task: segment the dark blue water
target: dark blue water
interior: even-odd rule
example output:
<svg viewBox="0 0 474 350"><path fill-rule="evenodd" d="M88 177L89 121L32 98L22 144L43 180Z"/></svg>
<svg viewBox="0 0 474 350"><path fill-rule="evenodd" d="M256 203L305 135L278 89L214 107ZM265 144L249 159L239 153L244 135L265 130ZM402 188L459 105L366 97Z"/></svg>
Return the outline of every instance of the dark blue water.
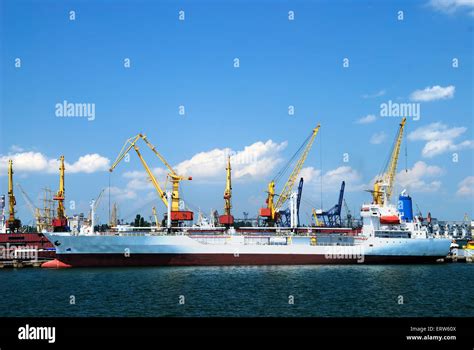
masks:
<svg viewBox="0 0 474 350"><path fill-rule="evenodd" d="M0 316L402 316L474 316L474 304L472 300L474 293L474 265L456 263L435 265L343 266L199 267L67 269L57 270L27 268L16 270L0 269L0 293L2 300ZM184 304L179 304L180 296L184 296ZM294 304L289 304L290 294L294 299ZM399 296L403 296L403 304L399 304ZM70 305L72 295L76 304Z"/></svg>

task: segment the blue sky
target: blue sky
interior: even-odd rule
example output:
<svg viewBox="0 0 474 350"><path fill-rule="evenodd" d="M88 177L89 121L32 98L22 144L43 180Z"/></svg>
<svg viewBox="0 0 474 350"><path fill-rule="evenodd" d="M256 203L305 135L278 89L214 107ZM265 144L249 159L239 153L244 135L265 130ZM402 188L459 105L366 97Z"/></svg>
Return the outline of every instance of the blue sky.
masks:
<svg viewBox="0 0 474 350"><path fill-rule="evenodd" d="M6 160L15 159L16 179L34 199L45 185L57 189L56 160L63 153L67 162L66 197L76 202L76 209L67 212L87 212L87 203L109 184L108 163L115 159L125 139L143 131L171 164L195 179L182 185L184 199L192 209L208 212L212 207L222 211L225 173L222 155L226 148L242 153L234 172L233 202L236 218L247 210L252 218L264 203L266 184L278 172L318 122L322 129L306 162L303 219L307 221L311 205L327 208L335 203L340 181L346 180L346 199L352 211L371 198L365 190L382 167L389 151L401 117L381 117L381 103L418 103L421 111L419 120L408 119L406 135L408 173L399 176L399 189L406 186L425 215L428 210L437 218L462 220L464 213L473 214L473 18L474 5L462 5L456 0L412 1L230 1L223 3L212 1L0 1L1 59L0 189L6 193ZM164 207L156 198L134 153L129 163L121 164L110 177L113 201L118 201L121 215L128 221L138 210L148 217L154 204L164 213ZM56 117L56 105L64 102L95 104L95 119ZM163 173L156 158L142 147L145 157L161 180ZM18 213L26 223L32 217L18 192ZM98 216L106 221L107 203L104 199ZM400 156L399 171L405 169L405 155ZM130 58L131 68L124 67L125 58ZM178 20L181 9L185 14L185 21ZM294 20L288 20L288 11L294 11ZM343 58L349 58L349 67L343 67ZM185 106L185 115L179 115L179 106ZM288 113L289 106L295 106L294 116ZM239 58L240 67L234 68L234 59ZM75 11L76 20L70 20L70 11ZM349 162L343 162L344 153L349 154Z"/></svg>

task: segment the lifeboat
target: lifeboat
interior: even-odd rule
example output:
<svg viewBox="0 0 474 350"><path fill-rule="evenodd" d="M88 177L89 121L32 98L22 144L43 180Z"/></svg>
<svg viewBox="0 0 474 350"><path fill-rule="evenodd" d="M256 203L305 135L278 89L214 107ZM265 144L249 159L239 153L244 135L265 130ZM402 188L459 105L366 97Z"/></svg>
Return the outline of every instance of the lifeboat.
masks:
<svg viewBox="0 0 474 350"><path fill-rule="evenodd" d="M394 215L389 215L385 216L381 216L380 219L380 223L383 224L399 224L400 222L400 220L398 216Z"/></svg>

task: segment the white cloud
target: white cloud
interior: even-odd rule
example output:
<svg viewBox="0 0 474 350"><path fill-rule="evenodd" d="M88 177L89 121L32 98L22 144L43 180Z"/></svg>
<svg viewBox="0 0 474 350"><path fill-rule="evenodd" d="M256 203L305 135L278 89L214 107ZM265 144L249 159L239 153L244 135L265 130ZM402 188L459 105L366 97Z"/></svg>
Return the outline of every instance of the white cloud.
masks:
<svg viewBox="0 0 474 350"><path fill-rule="evenodd" d="M409 190L409 192L435 192L439 190L441 186L441 181L437 180L432 180L430 181L425 179L426 177L431 178L436 178L441 176L444 174L444 170L441 167L429 165L422 161L419 161L414 164L412 168L407 170L408 171L403 170L397 173L395 181L398 186L405 188Z"/></svg>
<svg viewBox="0 0 474 350"><path fill-rule="evenodd" d="M0 171L3 175L7 171L9 159L13 160L14 171L19 173L22 172L44 172L53 174L59 172L59 159L50 158L39 152L30 151L4 155L0 155ZM101 171L105 171L109 168L110 160L98 154L86 154L73 163L72 164L65 162L66 172L73 173L91 173Z"/></svg>
<svg viewBox="0 0 474 350"><path fill-rule="evenodd" d="M474 197L474 176L469 176L464 179L458 184L458 189L456 193L457 195L462 196Z"/></svg>
<svg viewBox="0 0 474 350"><path fill-rule="evenodd" d="M466 132L467 128L463 127L455 127L449 128L447 125L437 122L424 127L419 127L408 135L408 140L419 141L417 140L426 141L426 143L422 151L422 155L427 158L431 158L442 153L458 151L463 149L474 148L474 141L468 140L456 144L454 140Z"/></svg>
<svg viewBox="0 0 474 350"><path fill-rule="evenodd" d="M459 10L467 10L472 17L474 14L474 0L430 0L428 4L434 9L441 12L449 14L453 14Z"/></svg>
<svg viewBox="0 0 474 350"><path fill-rule="evenodd" d="M358 171L348 166L340 166L340 167L330 170L324 173L322 179L322 183L325 191L332 190L339 190L342 181L346 181L346 189L349 191L359 190L362 185L360 184L361 176ZM301 170L300 177L303 177L305 182L305 186L321 186L321 171L312 167L306 167Z"/></svg>
<svg viewBox="0 0 474 350"><path fill-rule="evenodd" d="M287 142L277 143L270 140L265 142L259 141L243 148L243 150L235 152L227 148L221 149L216 149L205 152L201 152L195 155L190 159L182 162L175 166L177 173L188 176L192 176L196 181L222 178L222 175L225 171L226 161L227 155L231 156L232 175L233 179L258 179L272 173L277 165L281 163L280 152L287 147Z"/></svg>
<svg viewBox="0 0 474 350"><path fill-rule="evenodd" d="M193 178L192 182L213 182L217 181L221 182L225 182L225 171L227 156L231 156L232 175L232 179L246 181L259 180L268 175L274 173L275 167L279 165L282 161L280 155L281 151L287 147L287 142L277 143L270 140L264 142L259 141L247 146L242 150L235 152L228 148L220 149L214 149L209 151L197 153L189 159L181 162L173 167L179 175L190 176ZM153 186L146 172L140 170L126 171L122 176L128 180L125 189L134 193L140 191L153 189ZM153 168L152 172L164 191L165 183L168 171L163 168ZM166 187L169 188L169 179Z"/></svg>
<svg viewBox="0 0 474 350"><path fill-rule="evenodd" d="M55 167L55 159L49 159L41 153L37 152L24 152L13 154L0 156L0 170L3 175L6 172L8 167L8 162L10 159L14 161L13 162L14 171L18 173L21 172L36 172L43 171L52 172Z"/></svg>
<svg viewBox="0 0 474 350"><path fill-rule="evenodd" d="M370 114L366 116L361 118L356 121L357 124L366 124L371 123L376 121L376 116L372 114Z"/></svg>
<svg viewBox="0 0 474 350"><path fill-rule="evenodd" d="M372 135L371 140L370 138L370 143L373 144L380 144L384 142L387 136L385 132L381 131L383 132L378 132Z"/></svg>
<svg viewBox="0 0 474 350"><path fill-rule="evenodd" d="M474 147L473 141L466 140L458 144L454 144L451 140L435 140L427 142L422 151L422 155L427 158L431 158L437 155L447 152L452 152L470 148Z"/></svg>
<svg viewBox="0 0 474 350"><path fill-rule="evenodd" d="M146 190L153 189L153 185L146 172L144 171L139 171L135 170L133 171L128 171L123 174L124 178L128 179L127 188L134 191ZM160 184L160 186L163 185L166 179L167 173L164 168L155 168L151 170L157 180Z"/></svg>
<svg viewBox="0 0 474 350"><path fill-rule="evenodd" d="M361 96L366 99L370 98L374 98L382 96L386 94L386 90L383 89L375 93L371 94L365 94Z"/></svg>
<svg viewBox="0 0 474 350"><path fill-rule="evenodd" d="M110 187L110 194L115 200L120 201L126 200L129 199L133 199L137 198L137 196L136 192L128 188L122 189L123 188L114 187Z"/></svg>
<svg viewBox="0 0 474 350"><path fill-rule="evenodd" d="M94 153L95 154L89 154L82 156L75 162L71 164L65 163L66 171L72 173L91 173L101 171L107 171L110 166L110 160L98 154Z"/></svg>
<svg viewBox="0 0 474 350"><path fill-rule="evenodd" d="M14 153L17 153L24 152L24 149L20 146L16 145L12 145L10 148L10 151Z"/></svg>
<svg viewBox="0 0 474 350"><path fill-rule="evenodd" d="M425 102L438 100L443 99L449 99L454 97L455 87L452 85L446 87L442 87L438 85L434 86L428 87L422 90L416 90L410 95L410 99L414 101Z"/></svg>
<svg viewBox="0 0 474 350"><path fill-rule="evenodd" d="M439 122L433 123L426 126L420 127L415 130L408 135L409 140L419 140L428 141L442 139L452 139L456 138L464 133L468 129L464 127L458 127L448 128L448 126Z"/></svg>

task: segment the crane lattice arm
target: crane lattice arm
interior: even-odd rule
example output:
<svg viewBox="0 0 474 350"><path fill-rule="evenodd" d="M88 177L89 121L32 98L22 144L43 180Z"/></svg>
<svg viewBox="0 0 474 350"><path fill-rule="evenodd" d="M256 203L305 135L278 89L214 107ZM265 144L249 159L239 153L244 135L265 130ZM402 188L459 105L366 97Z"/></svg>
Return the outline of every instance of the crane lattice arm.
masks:
<svg viewBox="0 0 474 350"><path fill-rule="evenodd" d="M177 176L178 176L175 171L171 166L159 152L157 151L155 146L149 142L146 136L141 134L139 134L138 137L141 137L143 140L147 145L161 161L168 169L172 175Z"/></svg>
<svg viewBox="0 0 474 350"><path fill-rule="evenodd" d="M288 179L284 186L282 191L278 197L278 199L275 205L272 205L273 197L269 198L268 204L272 206L272 219L275 219L275 214L289 198L294 185L300 173L306 159L313 144L320 127L319 123L316 128L312 132L303 152L300 157ZM269 197L272 192L274 193L274 181L272 181L269 186Z"/></svg>
<svg viewBox="0 0 474 350"><path fill-rule="evenodd" d="M58 201L57 214L57 218L60 219L64 219L65 217L64 199L65 197L65 175L64 156L60 156L60 167L59 188L56 194L53 198L53 199Z"/></svg>
<svg viewBox="0 0 474 350"><path fill-rule="evenodd" d="M32 200L30 198L26 192L20 184L17 184L18 189L19 188L22 195L29 208L35 219L37 225L39 225L40 221L40 213L39 208L38 208L34 205Z"/></svg>
<svg viewBox="0 0 474 350"><path fill-rule="evenodd" d="M168 207L168 203L165 192L163 191L155 177L140 152L138 146L137 148L136 143L140 138L141 134L127 140L125 143L116 159L108 171L112 172L116 167L125 157L132 148L134 149L138 156L147 174L159 196L162 201L166 207Z"/></svg>
<svg viewBox="0 0 474 350"><path fill-rule="evenodd" d="M132 148L135 150L152 183L160 198L166 207L168 206L168 202L165 191L161 187L140 152L136 144L141 138L166 167L169 171L168 176L171 180L172 186L171 209L174 213L180 210L179 205L180 198L179 191L179 183L183 180L192 180L192 177L179 176L172 167L156 149L154 145L149 142L146 136L142 134L139 134L127 140L121 150L117 158L109 170L111 173L114 169Z"/></svg>
<svg viewBox="0 0 474 350"><path fill-rule="evenodd" d="M231 206L232 208L231 201L232 194L231 177L231 172L230 155L228 158L226 170L226 187L224 193L224 202L225 200L224 209L224 214L227 215L231 215Z"/></svg>
<svg viewBox="0 0 474 350"><path fill-rule="evenodd" d="M64 156L60 156L60 165L59 169L60 173L59 182L59 186L58 190L52 200L56 200L58 202L57 213L57 217L52 219L53 230L56 232L61 232L67 229L67 219L65 211L64 203L65 195L65 173Z"/></svg>
<svg viewBox="0 0 474 350"><path fill-rule="evenodd" d="M102 197L103 197L103 193L105 192L105 189L102 189L98 196L95 200L93 205L94 209L94 211L96 210L99 204ZM93 210L89 211L89 215L88 219L91 220L92 218L92 211Z"/></svg>
<svg viewBox="0 0 474 350"><path fill-rule="evenodd" d="M8 228L9 228L10 232L14 232L19 230L21 226L21 221L15 217L15 211L16 199L14 194L13 175L13 161L9 159L8 172L8 186L9 208L9 217L6 223Z"/></svg>
<svg viewBox="0 0 474 350"><path fill-rule="evenodd" d="M16 199L14 195L13 176L13 161L9 159L8 176L8 186L9 206L9 222L13 223L15 220L15 211Z"/></svg>
<svg viewBox="0 0 474 350"><path fill-rule="evenodd" d="M406 118L403 118L400 125L395 141L395 143L385 172L374 182L373 199L375 204L383 205L387 203L390 199L392 194L398 161L403 135L405 125L406 121Z"/></svg>

